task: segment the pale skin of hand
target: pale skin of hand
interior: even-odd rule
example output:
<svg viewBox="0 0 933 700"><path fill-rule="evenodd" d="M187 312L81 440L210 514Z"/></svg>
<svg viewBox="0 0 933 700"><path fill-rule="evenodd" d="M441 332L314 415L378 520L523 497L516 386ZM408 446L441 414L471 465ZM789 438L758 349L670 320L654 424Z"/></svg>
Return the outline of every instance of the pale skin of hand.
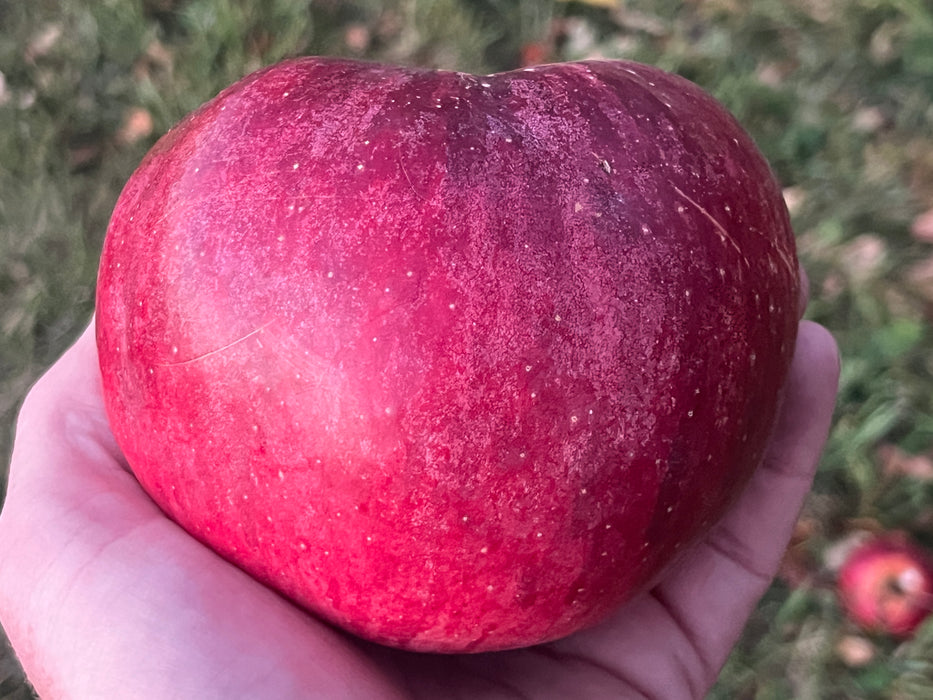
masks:
<svg viewBox="0 0 933 700"><path fill-rule="evenodd" d="M840 365L835 342L821 326L803 321L781 412L767 455L738 501L712 531L667 572L657 587L628 603L602 625L553 643L524 650L467 656L433 656L385 649L350 638L300 610L206 548L162 514L131 475L110 432L104 412L93 332L90 328L29 392L18 420L7 499L0 520L0 620L41 698L154 698L288 698L619 698L700 699L713 683L755 605L774 576L829 432Z"/></svg>

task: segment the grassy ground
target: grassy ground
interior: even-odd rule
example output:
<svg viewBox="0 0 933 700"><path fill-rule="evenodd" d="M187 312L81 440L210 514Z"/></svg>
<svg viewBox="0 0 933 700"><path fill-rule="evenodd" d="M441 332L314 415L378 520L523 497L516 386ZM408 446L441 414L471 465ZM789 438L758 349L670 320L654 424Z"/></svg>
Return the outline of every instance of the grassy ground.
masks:
<svg viewBox="0 0 933 700"><path fill-rule="evenodd" d="M933 624L908 643L862 635L842 618L832 584L841 549L857 532L900 529L933 547L933 49L933 8L918 0L738 0L557 2L530 0L269 0L0 0L0 453L7 462L15 410L29 385L76 335L91 314L97 258L109 213L123 183L149 146L181 116L245 73L291 54L336 54L475 71L503 70L527 62L599 56L635 58L681 73L716 94L752 132L785 186L803 261L810 271L814 296L809 315L835 331L845 358L836 425L784 570L761 604L711 696L715 698L933 698ZM30 697L9 655L0 654L0 700Z"/></svg>

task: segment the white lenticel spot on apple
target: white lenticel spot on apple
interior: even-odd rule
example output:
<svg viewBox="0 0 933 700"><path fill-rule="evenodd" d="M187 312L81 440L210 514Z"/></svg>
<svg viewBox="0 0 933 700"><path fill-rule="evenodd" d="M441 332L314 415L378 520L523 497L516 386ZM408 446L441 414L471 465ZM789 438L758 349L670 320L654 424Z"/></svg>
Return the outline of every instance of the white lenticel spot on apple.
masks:
<svg viewBox="0 0 933 700"><path fill-rule="evenodd" d="M292 166L293 170L297 170L299 168L299 164L298 162L294 162Z"/></svg>
<svg viewBox="0 0 933 700"><path fill-rule="evenodd" d="M282 93L282 97L288 97L290 93L288 92L290 91L285 91Z"/></svg>
<svg viewBox="0 0 933 700"><path fill-rule="evenodd" d="M491 84L487 82L483 82L482 81L481 86L485 88L490 88L491 86Z"/></svg>
<svg viewBox="0 0 933 700"><path fill-rule="evenodd" d="M486 546L484 546L479 550L481 554L485 554L488 553L488 547Z"/></svg>

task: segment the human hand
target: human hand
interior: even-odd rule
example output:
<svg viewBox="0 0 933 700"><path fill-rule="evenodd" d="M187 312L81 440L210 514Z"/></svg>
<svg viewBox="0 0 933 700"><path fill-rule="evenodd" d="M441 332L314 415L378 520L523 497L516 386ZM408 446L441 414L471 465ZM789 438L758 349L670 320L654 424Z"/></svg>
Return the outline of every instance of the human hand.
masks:
<svg viewBox="0 0 933 700"><path fill-rule="evenodd" d="M299 609L212 552L163 515L132 477L110 432L104 412L93 332L90 328L32 389L22 408L17 427L7 499L0 517L0 618L29 677L43 698L399 698L403 697L658 698L669 700L701 697L712 684L753 607L773 577L814 472L830 423L838 375L838 355L832 338L822 327L803 321L777 427L764 461L739 500L709 535L674 566L654 589L628 603L602 625L553 643L516 651L460 656L414 654L383 648L346 636Z"/></svg>

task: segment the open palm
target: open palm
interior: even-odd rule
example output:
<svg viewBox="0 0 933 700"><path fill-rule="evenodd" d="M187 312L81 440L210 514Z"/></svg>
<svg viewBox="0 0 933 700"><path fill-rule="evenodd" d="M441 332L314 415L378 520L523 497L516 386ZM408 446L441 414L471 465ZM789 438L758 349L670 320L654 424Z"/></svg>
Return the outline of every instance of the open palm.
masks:
<svg viewBox="0 0 933 700"><path fill-rule="evenodd" d="M700 698L713 682L755 604L773 577L814 470L829 427L838 374L836 346L827 332L814 324L803 321L779 423L763 463L739 501L707 537L674 566L658 586L625 606L603 624L560 641L523 650L463 656L445 656L397 652L348 637L297 608L209 550L168 519L145 494L127 468L106 422L93 334L90 328L29 393L18 421L7 501L0 517L0 619L40 695L51 698L529 698Z"/></svg>

